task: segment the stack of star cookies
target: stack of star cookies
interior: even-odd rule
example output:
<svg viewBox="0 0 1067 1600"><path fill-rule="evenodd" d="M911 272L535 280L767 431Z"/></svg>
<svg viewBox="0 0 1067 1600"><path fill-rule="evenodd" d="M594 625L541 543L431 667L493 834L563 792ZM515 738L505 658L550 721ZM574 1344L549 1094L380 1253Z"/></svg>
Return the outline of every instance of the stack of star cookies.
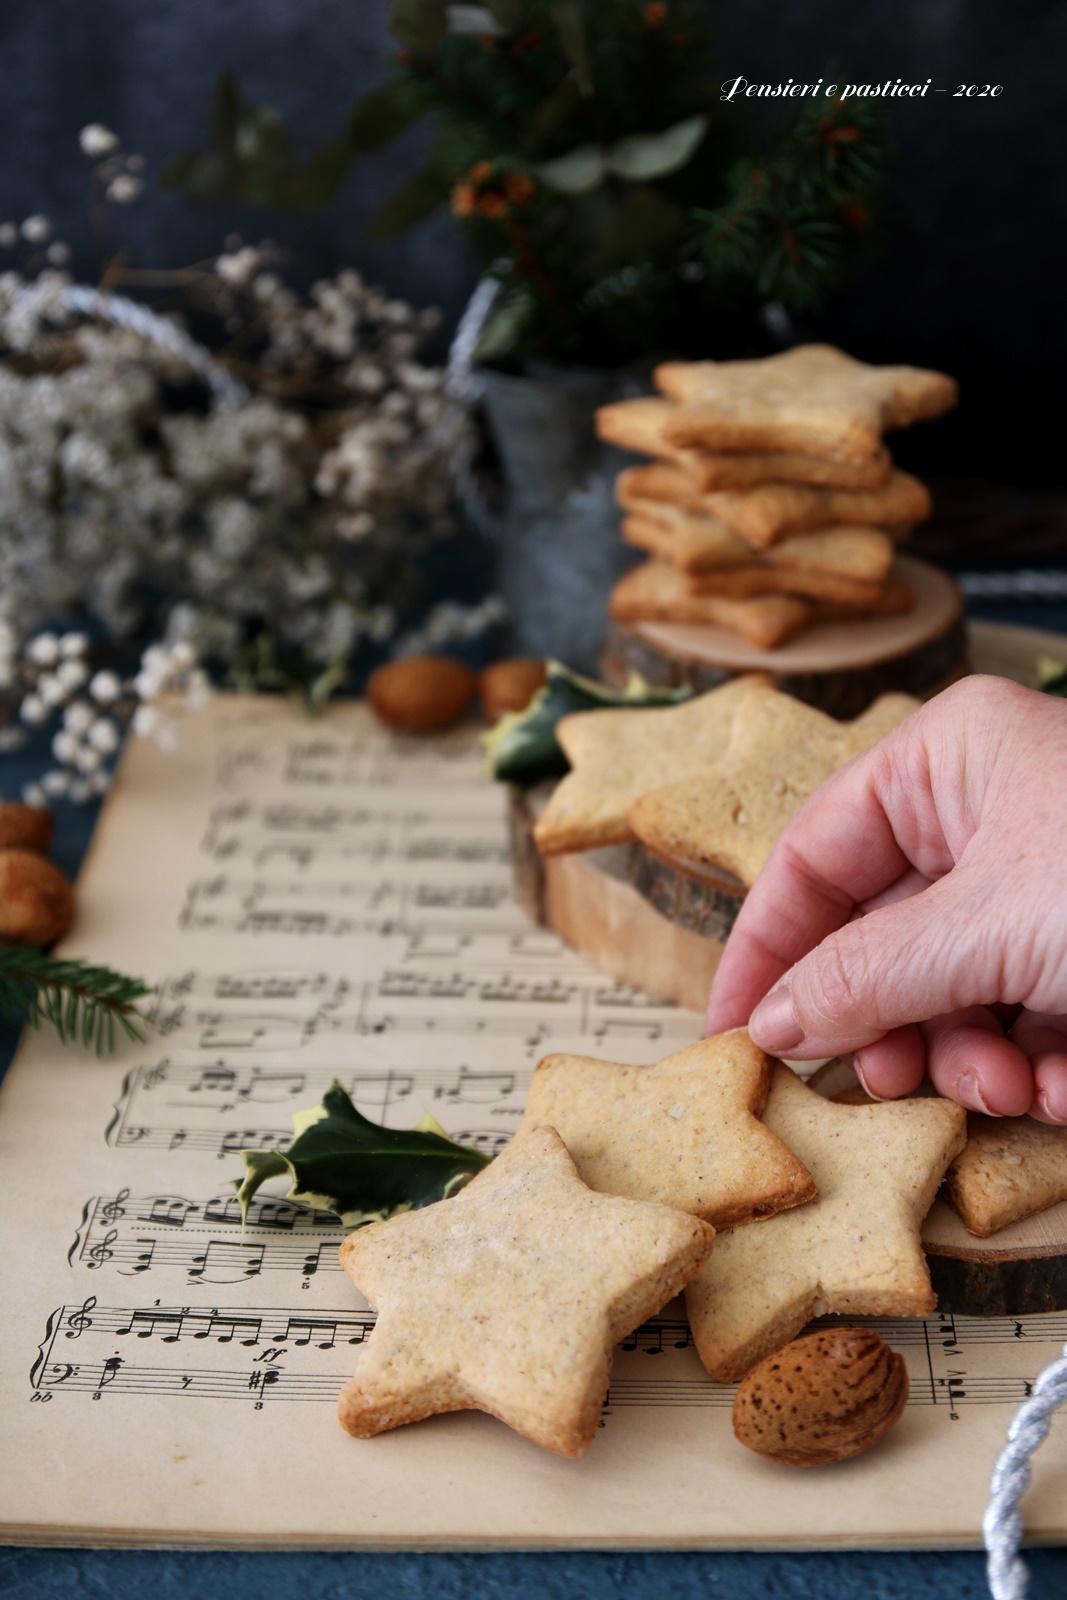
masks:
<svg viewBox="0 0 1067 1600"><path fill-rule="evenodd" d="M598 433L606 441L656 458L619 475L617 496L624 513L623 538L652 556L617 583L608 608L617 622L701 622L733 630L759 649L770 650L815 622L897 613L910 609L914 595L893 569L894 546L931 511L929 492L917 478L895 468L882 439L884 431L944 413L956 402L957 385L945 374L904 366L870 367L829 346L809 345L758 361L666 363L654 373L661 395L606 405L597 414Z"/></svg>

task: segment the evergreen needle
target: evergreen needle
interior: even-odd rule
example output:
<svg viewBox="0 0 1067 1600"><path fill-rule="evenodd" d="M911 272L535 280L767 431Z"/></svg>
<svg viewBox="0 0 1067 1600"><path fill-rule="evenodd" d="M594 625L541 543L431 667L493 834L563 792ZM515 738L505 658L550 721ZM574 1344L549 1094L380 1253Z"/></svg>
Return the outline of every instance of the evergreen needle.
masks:
<svg viewBox="0 0 1067 1600"><path fill-rule="evenodd" d="M115 1048L116 1024L128 1038L138 1041L144 1038L141 1027L145 1020L135 1003L153 991L141 980L79 960L63 960L30 946L0 947L0 1015L14 1022L24 1017L30 1025L52 1024L61 1042L80 1042L87 1048L92 1046L98 1055Z"/></svg>

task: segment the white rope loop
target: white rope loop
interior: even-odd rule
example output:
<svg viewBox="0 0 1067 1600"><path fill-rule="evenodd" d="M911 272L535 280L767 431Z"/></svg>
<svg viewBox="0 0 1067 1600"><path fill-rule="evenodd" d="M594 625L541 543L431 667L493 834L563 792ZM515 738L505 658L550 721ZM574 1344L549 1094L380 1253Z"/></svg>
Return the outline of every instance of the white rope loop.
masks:
<svg viewBox="0 0 1067 1600"><path fill-rule="evenodd" d="M991 1496L983 1521L989 1586L994 1600L1024 1600L1028 1590L1028 1570L1019 1552L1024 1525L1018 1507L1031 1479L1031 1457L1047 1436L1055 1409L1067 1400L1067 1345L1062 1355L1039 1374L1030 1396L1022 1403L1008 1429L1008 1440L995 1465L991 1480Z"/></svg>

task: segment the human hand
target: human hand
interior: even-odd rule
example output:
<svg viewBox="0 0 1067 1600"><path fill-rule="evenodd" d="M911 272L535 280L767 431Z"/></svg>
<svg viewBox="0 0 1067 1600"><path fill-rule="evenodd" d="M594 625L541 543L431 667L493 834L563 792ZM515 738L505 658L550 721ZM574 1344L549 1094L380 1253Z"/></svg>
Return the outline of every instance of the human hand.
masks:
<svg viewBox="0 0 1067 1600"><path fill-rule="evenodd" d="M786 827L742 907L713 983L707 1022L709 1033L747 1024L753 1040L767 1051L799 1060L853 1053L857 1072L871 1095L889 1099L915 1091L927 1071L939 1093L975 1110L1067 1124L1067 703L997 678L972 676L949 688L830 778Z"/></svg>

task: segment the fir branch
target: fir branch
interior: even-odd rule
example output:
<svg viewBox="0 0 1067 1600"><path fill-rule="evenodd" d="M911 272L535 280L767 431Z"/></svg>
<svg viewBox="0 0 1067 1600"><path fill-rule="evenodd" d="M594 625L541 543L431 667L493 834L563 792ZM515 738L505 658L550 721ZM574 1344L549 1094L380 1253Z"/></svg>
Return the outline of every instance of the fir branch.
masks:
<svg viewBox="0 0 1067 1600"><path fill-rule="evenodd" d="M0 1015L15 1022L23 1018L32 1026L51 1023L63 1043L78 1042L100 1055L115 1048L117 1026L130 1040L141 1041L144 1037L139 1025L146 1021L134 1003L153 992L141 980L78 960L62 960L33 947L15 946L0 949Z"/></svg>

